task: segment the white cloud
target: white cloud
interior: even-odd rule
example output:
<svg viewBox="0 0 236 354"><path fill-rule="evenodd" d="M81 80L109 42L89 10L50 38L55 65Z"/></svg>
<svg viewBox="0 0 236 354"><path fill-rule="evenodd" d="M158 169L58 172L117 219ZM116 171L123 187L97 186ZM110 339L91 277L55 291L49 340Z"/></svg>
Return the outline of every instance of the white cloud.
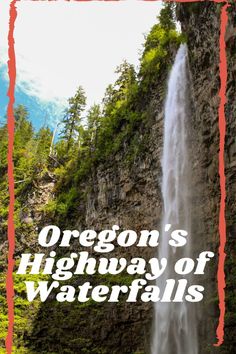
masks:
<svg viewBox="0 0 236 354"><path fill-rule="evenodd" d="M138 52L143 41L143 34L147 32L155 22L162 3L157 1L149 2L132 0L113 2L96 1L86 2L73 1L69 2L63 0L54 2L42 1L21 1L16 3L18 14L15 29L15 45L17 69L17 86L29 95L35 96L44 103L51 102L59 106L63 106L69 97L73 96L78 85L82 85L86 92L89 105L100 101L107 85L115 80L114 68L125 59L137 66L138 62ZM9 3L4 0L0 0L1 14L0 21L2 25L0 45L0 57L1 63L6 63L8 8Z"/></svg>

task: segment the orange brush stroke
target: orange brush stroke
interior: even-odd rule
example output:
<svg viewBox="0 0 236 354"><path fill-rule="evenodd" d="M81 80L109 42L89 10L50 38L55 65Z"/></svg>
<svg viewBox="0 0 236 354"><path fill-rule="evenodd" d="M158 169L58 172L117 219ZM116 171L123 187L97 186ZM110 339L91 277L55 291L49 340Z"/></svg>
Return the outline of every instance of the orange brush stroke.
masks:
<svg viewBox="0 0 236 354"><path fill-rule="evenodd" d="M14 135L14 96L16 73L14 42L14 27L17 14L15 4L17 0L13 0L10 5L10 16L8 38L8 58L9 56L8 64L9 84L8 93L9 101L7 111L8 144L8 153L7 157L8 165L8 173L9 195L10 200L9 203L8 226L8 264L6 280L6 292L8 311L8 330L5 343L6 345L6 350L8 354L12 353L14 318L14 287L13 276L14 262L15 240L14 215L14 204L15 200L14 191L14 180L13 157Z"/></svg>
<svg viewBox="0 0 236 354"><path fill-rule="evenodd" d="M225 36L228 19L227 11L228 3L226 3L221 10L221 17L220 40L219 39L220 47L220 64L219 62L220 80L221 84L219 93L220 103L218 112L219 114L219 131L220 135L219 152L219 166L220 188L221 195L220 200L219 225L219 231L220 239L218 268L217 277L218 285L219 307L220 312L218 326L216 332L217 338L218 340L215 346L220 346L224 341L224 329L225 307L225 273L224 269L226 254L225 255L226 235L225 204L226 196L226 188L225 165L224 159L225 141L226 128L225 105L227 101L226 97L227 79L227 62L226 49Z"/></svg>

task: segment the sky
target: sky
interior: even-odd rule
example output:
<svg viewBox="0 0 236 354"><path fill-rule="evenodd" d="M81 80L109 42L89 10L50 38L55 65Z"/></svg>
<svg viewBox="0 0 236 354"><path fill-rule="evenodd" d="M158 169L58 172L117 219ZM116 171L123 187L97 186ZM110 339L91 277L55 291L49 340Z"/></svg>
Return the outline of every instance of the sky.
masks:
<svg viewBox="0 0 236 354"><path fill-rule="evenodd" d="M27 107L36 130L44 125L48 125L53 129L58 121L62 119L68 98L74 95L78 86L82 86L86 93L88 107L95 103L101 102L106 87L116 79L115 69L124 59L138 67L139 59L144 37L155 22L161 7L161 1L151 1L131 0L111 2L101 1L94 1L84 2L59 0L55 1L38 1L22 0L17 3L17 16L14 35L15 39L16 66L17 74L15 98L16 104L21 103ZM0 117L4 116L8 100L6 94L8 85L7 62L7 41L9 14L9 0L0 0Z"/></svg>

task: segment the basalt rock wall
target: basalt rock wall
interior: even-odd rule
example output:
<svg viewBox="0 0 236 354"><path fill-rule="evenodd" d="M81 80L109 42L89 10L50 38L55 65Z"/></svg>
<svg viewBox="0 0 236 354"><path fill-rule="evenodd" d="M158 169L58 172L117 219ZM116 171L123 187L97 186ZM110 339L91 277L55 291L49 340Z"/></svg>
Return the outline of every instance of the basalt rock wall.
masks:
<svg viewBox="0 0 236 354"><path fill-rule="evenodd" d="M210 3L181 4L177 6L177 14L182 26L182 30L186 33L189 51L189 63L192 76L192 90L194 109L194 127L196 143L193 147L195 162L194 178L196 183L195 194L195 232L199 240L200 246L213 251L217 254L206 284L207 294L201 325L201 342L203 346L201 353L234 353L235 339L232 334L236 330L235 311L235 288L233 284L235 256L236 205L235 201L236 183L236 144L235 136L236 130L236 103L235 98L236 88L235 84L236 66L236 9L235 2L229 2L228 15L228 21L225 38L227 54L227 87L226 91L227 101L225 108L226 129L224 158L225 162L226 190L226 207L225 212L227 229L226 260L226 296L225 341L221 348L212 347L216 341L215 330L218 324L217 320L219 315L216 277L217 271L219 236L218 224L219 220L219 208L221 195L218 158L220 137L219 130L218 112L220 101L219 94L221 82L219 73L220 53L219 37L220 33L220 20L222 5Z"/></svg>

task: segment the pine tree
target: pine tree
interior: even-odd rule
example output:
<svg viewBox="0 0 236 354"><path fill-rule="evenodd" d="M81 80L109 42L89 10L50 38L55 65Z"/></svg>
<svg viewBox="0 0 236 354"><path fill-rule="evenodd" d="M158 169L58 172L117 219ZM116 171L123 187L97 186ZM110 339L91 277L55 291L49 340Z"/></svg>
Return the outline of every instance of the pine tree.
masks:
<svg viewBox="0 0 236 354"><path fill-rule="evenodd" d="M98 104L94 104L90 109L88 112L87 119L87 127L90 143L90 148L93 149L94 149L97 141L97 135L99 127L101 123L101 110L99 105Z"/></svg>
<svg viewBox="0 0 236 354"><path fill-rule="evenodd" d="M82 112L84 111L86 103L86 97L83 89L80 85L75 95L75 96L69 99L69 106L67 110L64 118L62 122L64 125L64 127L61 134L62 134L62 138L66 140L67 144L67 152L68 152L74 140L78 140L79 138L79 133L81 129Z"/></svg>
<svg viewBox="0 0 236 354"><path fill-rule="evenodd" d="M171 3L165 3L164 7L161 9L160 14L158 17L160 25L166 30L168 30L175 29L176 25L175 24L175 4L170 2Z"/></svg>

